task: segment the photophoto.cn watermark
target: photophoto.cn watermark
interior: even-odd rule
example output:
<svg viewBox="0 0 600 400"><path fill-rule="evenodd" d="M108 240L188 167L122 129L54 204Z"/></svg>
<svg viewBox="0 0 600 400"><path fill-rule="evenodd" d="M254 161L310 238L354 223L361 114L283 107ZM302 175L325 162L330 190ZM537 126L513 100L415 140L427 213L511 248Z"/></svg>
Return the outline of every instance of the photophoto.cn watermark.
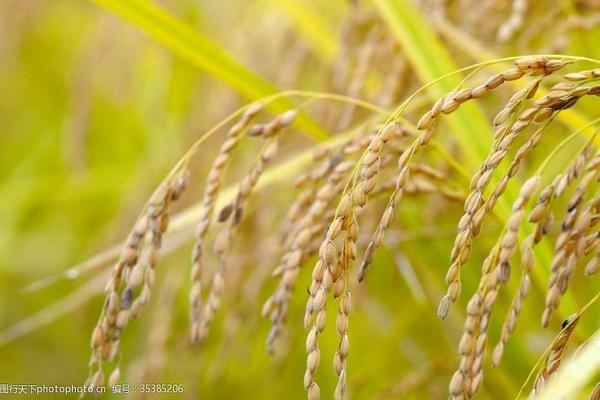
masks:
<svg viewBox="0 0 600 400"><path fill-rule="evenodd" d="M184 392L184 384L130 384L126 383L122 384L116 384L109 387L105 386L100 386L96 387L89 385L57 385L35 384L22 384L0 383L0 396L7 395L24 395L24 396L52 394L68 395L75 394L84 395L88 394L93 395L105 394L108 393L117 395L122 394L126 395L132 393L175 394Z"/></svg>

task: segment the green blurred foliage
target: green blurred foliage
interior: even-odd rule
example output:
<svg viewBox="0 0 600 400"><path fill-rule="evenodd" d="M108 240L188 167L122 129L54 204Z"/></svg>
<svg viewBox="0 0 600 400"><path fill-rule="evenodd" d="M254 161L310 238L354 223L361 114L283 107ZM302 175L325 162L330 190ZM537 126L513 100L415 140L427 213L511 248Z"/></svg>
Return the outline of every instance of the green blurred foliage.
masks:
<svg viewBox="0 0 600 400"><path fill-rule="evenodd" d="M88 375L89 337L101 309L103 278L97 271L26 294L22 289L38 279L57 274L122 240L151 192L198 136L246 102L241 95L160 45L132 25L91 2L78 0L1 0L0 7L0 331L24 320L42 325L9 343L0 343L0 383L82 384ZM443 398L458 357L455 349L462 331L464 300L446 322L436 319L435 306L444 289L444 278L456 220L430 221L419 203L405 203L400 207L402 231L415 232L415 237L378 254L369 279L353 294L359 306L350 317L351 341L349 388L352 398ZM131 383L138 363L144 364L156 349L148 345L147 336L158 326L168 325L171 331L155 383L185 383L185 398L304 398L305 332L301 327L310 270L305 268L290 313L289 329L280 355L268 356L263 345L270 325L258 317L260 306L275 287L258 261L245 262L235 279L254 277L242 292L227 295L206 345L193 349L188 343L189 244L162 260L157 293L174 276L172 306L166 320L155 320L163 298L160 293L141 319L129 325L123 339L122 381ZM242 65L281 89L329 90L328 71L341 52L338 32L351 6L343 1L217 1L165 0L155 2L183 22L214 41ZM503 368L486 371L487 382L479 398L512 398L554 334L538 329L544 294L541 282L527 305L516 336L507 349ZM337 380L329 362L338 343L333 328L321 337L322 364L317 375L323 393L332 393ZM575 31L567 51L599 59L598 28ZM286 185L269 187L263 196L275 205L270 216L256 216L260 230L284 215ZM581 308L600 288L600 282L577 278L574 282L572 309L561 310L563 315ZM219 138L209 139L192 165L194 183L201 182ZM294 46L305 50L305 58L294 80L286 79L285 49ZM495 240L500 228L491 221L494 232L482 237L474 258L482 259ZM463 286L464 293L471 293L477 288L479 265L471 262ZM537 165L568 130L564 127L554 133L532 164ZM195 184L185 198L183 207L195 204L201 196L202 184ZM587 118L596 117L597 103L586 101L577 109ZM597 329L598 320L584 321L578 342ZM299 136L286 145L291 149L305 147L310 140ZM459 67L481 60L457 57L455 48L449 49ZM497 340L502 318L492 321L492 342ZM235 160L245 165L254 155L243 153ZM583 139L565 150L562 165ZM507 292L498 301L504 310L511 302ZM498 56L514 53L510 44L498 50ZM242 167L230 171L235 178L245 173ZM460 216L460 205L446 214ZM596 304L588 315L599 315ZM434 208L436 197L425 199ZM405 387L413 388L409 394L402 394ZM328 319L335 320L334 306Z"/></svg>

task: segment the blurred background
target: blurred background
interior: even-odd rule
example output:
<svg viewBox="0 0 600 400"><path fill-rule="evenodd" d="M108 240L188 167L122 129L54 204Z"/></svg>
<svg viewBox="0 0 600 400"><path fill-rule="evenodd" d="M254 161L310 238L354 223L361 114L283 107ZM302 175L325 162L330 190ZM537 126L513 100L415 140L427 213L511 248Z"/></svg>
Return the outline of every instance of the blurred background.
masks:
<svg viewBox="0 0 600 400"><path fill-rule="evenodd" d="M153 1L1 0L0 11L0 383L64 385L84 383L88 375L89 339L102 307L102 291L112 262L110 249L123 240L152 191L199 136L250 100L281 90L296 89L344 94L392 109L419 87L453 69L494 58L525 54L574 54L600 59L600 1L423 0L401 2L419 17L413 23L435 38L435 44L415 41L412 47L399 39L380 1L310 0L159 0ZM305 268L287 322L288 329L275 355L267 355L265 344L270 322L260 319L260 308L275 286L269 275L276 262L270 248L279 222L293 196L284 186L298 174L284 174L256 194L244 230L254 233L252 241L236 246L235 265L222 308L205 345L193 347L188 343L188 298L193 219L188 219L168 237L151 303L142 318L129 324L122 340L121 382L184 383L184 398L228 399L245 398L305 398L302 381L305 365L303 314L310 274ZM441 206L428 196L403 205L401 212L414 215L413 220L393 229L391 242L379 254L367 282L356 289L356 309L350 317L351 346L348 381L351 399L443 398L458 359L456 348L462 331L464 301L445 322L435 316L461 205L457 203ZM489 370L479 398L513 398L556 331L560 321L545 331L538 328L543 295L540 288L527 307L501 367ZM330 136L345 131L373 115L343 103L318 102L307 113ZM179 212L200 202L206 172L225 133L221 130L204 144L193 161L190 189L176 208ZM320 139L300 127L284 140L280 162L309 149ZM245 173L258 147L246 142L228 173L228 182L234 184ZM600 289L598 280L576 280L571 312L580 308ZM317 377L324 393L332 393L336 380L329 357L324 356ZM442 47L449 70L426 70L416 61L436 57L437 45ZM465 294L475 291L479 267L475 261L463 287ZM333 329L323 336L323 354L333 354L337 340ZM155 25L129 11L148 9L164 17ZM582 322L580 342L597 329L598 319ZM586 118L595 117L596 103L586 102L577 109ZM559 125L545 150L573 129ZM481 237L482 248L489 248L498 235L492 232ZM463 157L452 140L441 139L458 157ZM497 106L510 95L506 92L488 102ZM179 32L172 41L161 36L164 30ZM500 313L493 336L497 339L502 317ZM149 395L153 398L180 398L176 395ZM500 302L506 307L511 300L508 294Z"/></svg>

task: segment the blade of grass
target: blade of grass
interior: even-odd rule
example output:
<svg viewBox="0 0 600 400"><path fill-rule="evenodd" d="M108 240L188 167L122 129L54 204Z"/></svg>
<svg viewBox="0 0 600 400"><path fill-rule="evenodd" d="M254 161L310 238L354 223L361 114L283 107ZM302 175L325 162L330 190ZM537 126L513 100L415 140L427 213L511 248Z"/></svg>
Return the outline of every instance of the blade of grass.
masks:
<svg viewBox="0 0 600 400"><path fill-rule="evenodd" d="M571 398L579 392L595 375L600 369L600 334L598 331L586 345L562 366L557 373L548 383L538 398L540 400L563 399Z"/></svg>
<svg viewBox="0 0 600 400"><path fill-rule="evenodd" d="M186 24L177 19L160 7L149 1L141 0L93 0L99 5L123 18L146 32L157 41L184 59L213 77L232 87L245 97L251 100L279 92L278 88L240 64L215 43ZM304 115L299 115L296 124L298 128L315 139L322 140L329 136L327 132L311 119ZM271 109L276 112L282 112L294 106L289 101L283 99L272 103Z"/></svg>
<svg viewBox="0 0 600 400"><path fill-rule="evenodd" d="M319 11L312 2L301 0L268 0L268 6L280 8L284 14L288 16L298 32L300 37L305 39L316 54L322 59L327 62L332 60L338 52L338 45L336 40L337 34L331 25Z"/></svg>
<svg viewBox="0 0 600 400"><path fill-rule="evenodd" d="M430 82L458 69L446 50L432 31L420 13L408 1L380 0L374 0L374 4L393 32L400 43L415 72L423 82ZM465 154L465 161L471 169L475 169L484 158L490 145L493 134L485 115L475 103L467 103L446 119L457 137ZM461 83L461 77L456 74L433 85L429 89L429 93L432 98L436 99L453 90Z"/></svg>
<svg viewBox="0 0 600 400"><path fill-rule="evenodd" d="M536 399L544 400L557 399L567 399L578 393L596 374L600 369L600 329L596 329L589 339L585 341L573 355L557 371L556 375L552 376L540 394ZM549 345L543 355L529 375L517 395L517 399L519 399L533 374L544 358L547 357L551 345ZM600 299L600 293L597 293L588 303L576 313L579 317L590 308L594 303Z"/></svg>

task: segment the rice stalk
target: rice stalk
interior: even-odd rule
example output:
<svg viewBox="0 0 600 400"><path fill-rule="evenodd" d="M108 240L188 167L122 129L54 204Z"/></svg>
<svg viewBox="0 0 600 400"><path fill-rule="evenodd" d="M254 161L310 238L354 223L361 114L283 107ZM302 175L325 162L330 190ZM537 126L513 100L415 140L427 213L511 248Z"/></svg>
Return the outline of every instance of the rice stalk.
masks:
<svg viewBox="0 0 600 400"><path fill-rule="evenodd" d="M562 329L553 341L548 355L543 365L534 382L532 390L529 397L534 399L542 389L547 381L554 375L559 368L562 361L563 360L568 342L579 320L579 315L575 314L563 322Z"/></svg>
<svg viewBox="0 0 600 400"><path fill-rule="evenodd" d="M218 216L219 223L227 223L227 226L217 234L214 243L214 250L219 260L219 267L213 279L204 310L202 314L193 313L192 317L191 338L194 343L204 340L208 334L209 327L220 304L220 299L224 286L227 267L225 256L229 249L234 238L244 211L244 206L265 169L277 152L277 137L281 130L292 123L297 114L297 110L291 110L278 116L269 123L253 125L248 130L248 136L260 136L266 139L265 145L249 172L240 182L235 199L221 210ZM190 296L190 302L194 308L199 307L200 300L199 275L195 285L192 289ZM203 221L210 222L210 215L205 219L200 220L202 231L205 236L208 226L204 229Z"/></svg>

